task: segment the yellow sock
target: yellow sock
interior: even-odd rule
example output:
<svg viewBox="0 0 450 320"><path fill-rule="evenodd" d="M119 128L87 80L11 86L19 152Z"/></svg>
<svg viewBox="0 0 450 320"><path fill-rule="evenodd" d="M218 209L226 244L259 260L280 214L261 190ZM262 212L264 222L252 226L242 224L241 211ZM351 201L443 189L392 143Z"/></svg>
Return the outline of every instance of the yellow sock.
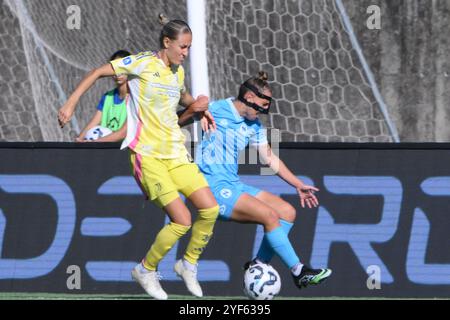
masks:
<svg viewBox="0 0 450 320"><path fill-rule="evenodd" d="M219 213L219 205L211 208L205 209L200 209L196 220L193 225L191 238L187 247L184 259L190 263L196 265L201 254L204 250L210 239L212 235L214 226Z"/></svg>
<svg viewBox="0 0 450 320"><path fill-rule="evenodd" d="M153 244L147 254L143 262L144 267L149 270L154 271L156 270L159 263L162 259L181 237L189 231L190 226L181 225L171 222L161 229L156 238Z"/></svg>

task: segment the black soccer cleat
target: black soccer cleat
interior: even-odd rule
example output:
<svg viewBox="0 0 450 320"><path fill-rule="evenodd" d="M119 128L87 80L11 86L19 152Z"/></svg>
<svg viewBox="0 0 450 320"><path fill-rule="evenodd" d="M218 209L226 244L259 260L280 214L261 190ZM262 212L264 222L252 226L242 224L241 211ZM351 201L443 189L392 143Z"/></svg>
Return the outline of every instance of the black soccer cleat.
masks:
<svg viewBox="0 0 450 320"><path fill-rule="evenodd" d="M331 269L312 269L304 265L301 272L298 276L293 276L294 282L296 286L300 289L309 285L316 285L322 282L327 279L331 275L332 271Z"/></svg>

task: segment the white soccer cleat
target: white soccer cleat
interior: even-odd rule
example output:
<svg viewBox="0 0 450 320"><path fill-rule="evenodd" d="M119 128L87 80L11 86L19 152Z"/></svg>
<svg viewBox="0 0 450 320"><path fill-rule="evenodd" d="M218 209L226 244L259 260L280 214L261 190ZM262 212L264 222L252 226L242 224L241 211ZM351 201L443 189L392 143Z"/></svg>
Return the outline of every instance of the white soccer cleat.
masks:
<svg viewBox="0 0 450 320"><path fill-rule="evenodd" d="M155 271L149 271L148 273L144 273L139 270L139 263L132 271L131 273L134 280L141 285L142 288L151 296L156 299L161 300L167 300L168 296L161 286L159 281L160 277L159 272Z"/></svg>
<svg viewBox="0 0 450 320"><path fill-rule="evenodd" d="M188 290L195 296L199 297L203 297L202 289L201 288L199 283L197 279L197 272L191 271L184 267L183 262L182 260L178 260L174 266L174 270L179 277L182 278L186 285Z"/></svg>

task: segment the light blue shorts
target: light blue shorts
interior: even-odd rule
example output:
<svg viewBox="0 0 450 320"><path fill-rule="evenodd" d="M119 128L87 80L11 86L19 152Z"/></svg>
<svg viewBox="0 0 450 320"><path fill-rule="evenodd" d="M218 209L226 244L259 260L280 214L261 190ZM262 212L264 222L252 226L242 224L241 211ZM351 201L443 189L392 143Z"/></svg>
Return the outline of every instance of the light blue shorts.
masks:
<svg viewBox="0 0 450 320"><path fill-rule="evenodd" d="M245 184L241 182L233 182L233 183L225 181L216 182L208 180L211 189L217 201L220 208L219 215L219 219L224 221L230 220L233 210L239 198L242 194L246 193L252 196L255 196L262 191L261 190L252 186Z"/></svg>

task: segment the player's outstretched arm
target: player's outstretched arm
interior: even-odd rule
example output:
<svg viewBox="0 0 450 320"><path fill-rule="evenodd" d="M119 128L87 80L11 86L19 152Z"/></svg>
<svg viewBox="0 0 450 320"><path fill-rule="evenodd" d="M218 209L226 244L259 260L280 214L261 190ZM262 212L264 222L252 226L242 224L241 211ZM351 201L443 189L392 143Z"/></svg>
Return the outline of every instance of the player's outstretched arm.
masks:
<svg viewBox="0 0 450 320"><path fill-rule="evenodd" d="M89 72L83 79L72 94L64 105L59 109L58 116L58 120L61 128L65 126L70 120L75 110L77 104L82 95L101 77L112 76L115 74L114 70L110 64L107 64L100 67Z"/></svg>
<svg viewBox="0 0 450 320"><path fill-rule="evenodd" d="M284 163L272 150L268 144L258 146L258 152L261 160L263 164L267 164L277 175L296 189L299 196L301 205L304 209L305 205L310 208L318 206L319 203L317 198L314 193L315 192L319 191L319 189L312 186L306 185L292 173L289 169Z"/></svg>

